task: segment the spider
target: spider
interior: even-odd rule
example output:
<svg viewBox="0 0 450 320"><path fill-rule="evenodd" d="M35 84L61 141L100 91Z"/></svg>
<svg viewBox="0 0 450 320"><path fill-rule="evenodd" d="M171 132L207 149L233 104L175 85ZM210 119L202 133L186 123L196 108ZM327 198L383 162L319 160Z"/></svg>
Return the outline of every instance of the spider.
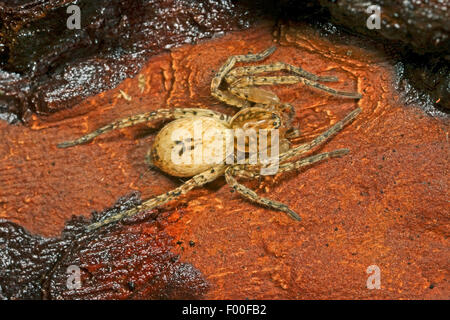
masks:
<svg viewBox="0 0 450 320"><path fill-rule="evenodd" d="M324 143L351 121L361 112L361 108L356 108L340 121L308 143L292 147L288 140L299 136L299 131L291 125L294 114L293 106L281 102L275 93L258 87L265 85L301 83L337 96L358 99L362 97L359 93L338 91L317 82L329 82L339 80L333 76L317 76L298 67L281 62L264 65L234 67L236 62L261 62L275 51L276 47L271 47L260 53L230 56L213 78L211 84L211 93L214 97L227 104L242 109L232 117L209 109L187 108L162 109L132 116L116 121L72 141L68 141L58 144L59 149L85 143L104 133L117 129L129 127L141 123L159 119L170 120L158 133L152 146L147 153L146 161L149 166L153 166L173 176L190 178L177 188L147 200L132 208L102 219L89 225L87 229L92 230L134 215L144 210L149 210L162 205L193 189L204 185L224 175L227 183L236 191L248 200L273 209L284 212L296 220L300 220L299 215L283 203L261 197L257 193L238 182L237 178L254 179L263 176L262 170L270 165L260 160L255 163L247 159L236 163L227 160L236 160L238 152L247 156L257 140L261 141L261 130L266 130L271 138L269 143L264 146L260 144L257 148L261 152L263 148L273 156L274 152L278 164L277 173L286 172L300 168L328 158L339 157L348 153L347 148L300 158L312 149ZM202 158L194 163L175 161L173 156L177 154L191 161L198 149L201 155L219 154L219 162L206 161ZM258 129L257 137L243 136L244 143L236 144L240 136L230 137L230 129ZM196 122L201 124L201 133L213 128L214 134L197 136L193 133ZM272 71L288 71L293 75L274 76L260 75ZM226 140L235 147L231 152L227 149L223 154L222 140ZM273 142L272 137L278 137L278 143ZM178 136L174 136L178 129Z"/></svg>

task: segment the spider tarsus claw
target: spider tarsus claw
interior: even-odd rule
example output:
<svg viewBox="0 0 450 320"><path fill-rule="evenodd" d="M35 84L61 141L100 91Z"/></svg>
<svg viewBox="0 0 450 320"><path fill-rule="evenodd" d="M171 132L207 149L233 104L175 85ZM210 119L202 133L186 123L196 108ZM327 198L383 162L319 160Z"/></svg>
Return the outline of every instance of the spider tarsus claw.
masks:
<svg viewBox="0 0 450 320"><path fill-rule="evenodd" d="M352 117L353 118L357 116L358 114L362 112L362 109L359 107L357 107L357 108L353 110L350 114Z"/></svg>
<svg viewBox="0 0 450 320"><path fill-rule="evenodd" d="M285 209L287 209L286 212L287 213L291 216L294 220L301 221L301 217L294 211L288 208Z"/></svg>
<svg viewBox="0 0 450 320"><path fill-rule="evenodd" d="M93 223L85 227L86 232L90 232L97 229L101 226L101 223L99 222L95 223Z"/></svg>
<svg viewBox="0 0 450 320"><path fill-rule="evenodd" d="M272 54L277 48L276 46L272 46L270 47L264 51L263 52L262 54L265 56L268 56Z"/></svg>
<svg viewBox="0 0 450 320"><path fill-rule="evenodd" d="M358 99L358 100L362 98L362 95L361 94L356 92L357 93L353 92L342 92L341 94L346 97L353 99Z"/></svg>
<svg viewBox="0 0 450 320"><path fill-rule="evenodd" d="M335 151L337 152L335 152L338 156L342 156L347 154L351 151L350 150L345 148L346 149L339 149Z"/></svg>
<svg viewBox="0 0 450 320"><path fill-rule="evenodd" d="M71 141L67 141L65 142L64 142L57 144L57 147L60 148L67 148L75 145L75 143Z"/></svg>

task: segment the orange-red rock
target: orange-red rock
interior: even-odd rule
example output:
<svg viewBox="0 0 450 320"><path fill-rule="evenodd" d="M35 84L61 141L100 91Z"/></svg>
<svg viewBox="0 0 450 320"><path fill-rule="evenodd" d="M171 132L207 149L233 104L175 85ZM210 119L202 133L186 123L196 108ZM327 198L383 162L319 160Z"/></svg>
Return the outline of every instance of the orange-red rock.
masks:
<svg viewBox="0 0 450 320"><path fill-rule="evenodd" d="M281 28L278 49L267 61L284 61L321 75L337 75L341 82L329 84L335 88L362 92L363 98L359 102L334 97L300 85L273 87L282 100L296 106L296 121L303 132L298 142L310 140L359 105L363 114L319 151L327 151L346 147L352 151L347 156L314 165L306 170L248 183L262 195L284 202L301 215L304 220L296 222L284 214L253 205L232 192L222 181L194 191L166 206L165 231L173 237L174 252L201 271L211 286L204 298L318 299L386 299L449 298L448 267L449 256L448 157L448 120L428 116L416 106L405 105L393 88L393 68L382 53L341 43L331 42L303 26ZM56 237L72 214L88 216L92 210L100 211L113 205L119 197L138 189L144 198L163 193L181 182L145 166L144 156L157 130L142 126L105 135L88 144L67 149L56 149L56 143L79 136L119 118L145 111L176 107L204 107L232 113L234 109L214 100L209 94L209 85L215 71L230 55L261 51L274 43L271 26L261 25L248 31L232 33L221 38L178 48L154 57L135 78L126 80L117 88L88 99L76 107L45 118L34 118L28 126L12 126L0 121L0 217L18 223L33 233ZM368 290L366 268L375 264L381 269L381 290ZM129 102L120 94L120 89L133 99ZM145 77L145 87L139 87L139 77Z"/></svg>

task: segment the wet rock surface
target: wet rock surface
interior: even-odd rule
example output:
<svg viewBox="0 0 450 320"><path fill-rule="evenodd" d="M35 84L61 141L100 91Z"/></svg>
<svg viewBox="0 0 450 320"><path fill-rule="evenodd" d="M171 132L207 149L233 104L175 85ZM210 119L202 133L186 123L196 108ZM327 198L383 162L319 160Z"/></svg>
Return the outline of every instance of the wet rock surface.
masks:
<svg viewBox="0 0 450 320"><path fill-rule="evenodd" d="M410 85L403 83L399 86L399 90L405 92L408 99L418 98L425 105L435 105L443 109L450 109L450 5L448 1L435 0L429 1L390 1L378 0L369 2L356 0L342 0L336 1L320 0L320 4L328 10L332 22L345 27L352 32L366 35L374 39L380 40L388 47L387 51L401 56L400 60L402 73L398 74L402 81L406 81ZM380 28L371 29L367 28L367 20L374 11L367 12L369 5L378 5L380 9ZM418 88L421 92L426 93L429 97L415 91L414 88Z"/></svg>
<svg viewBox="0 0 450 320"><path fill-rule="evenodd" d="M425 1L394 1L376 0L369 3L365 1L351 0L342 0L336 1L320 0L320 4L328 9L334 22L343 25L356 32L371 36L377 35L388 40L404 44L411 47L418 53L439 53L447 54L450 46L450 28L449 15L450 6L448 1L437 0ZM376 11L372 10L367 11L370 5L375 5L380 7L380 28L368 29L367 24L368 17Z"/></svg>
<svg viewBox="0 0 450 320"><path fill-rule="evenodd" d="M24 246L37 254L32 262L55 271L44 272L49 280L31 288L14 291L13 280L21 261L31 261L16 249L15 264L6 264L0 285L3 296L12 297L15 292L24 292L23 297L36 296L40 290L50 298L131 298L190 297L238 299L387 298L421 299L426 298L448 299L450 295L448 279L448 118L429 116L414 103L407 105L395 88L396 72L392 58L376 48L352 45L360 40L347 36L331 40L305 24L281 24L274 30L272 22L197 44L179 47L153 57L134 78L126 79L116 88L86 99L74 107L45 117L31 116L28 126L12 126L0 121L0 186L0 217L10 222L2 222L2 244L13 243L2 248L16 248L15 243L32 243ZM360 117L317 152L348 148L351 152L344 157L317 164L306 170L246 183L261 195L287 204L301 215L302 222L295 222L284 214L251 204L234 193L222 180L195 190L157 210L107 228L92 239L75 226L59 235L73 215L89 217L92 211L101 212L132 191L139 191L143 200L165 192L180 184L180 180L146 167L144 158L158 128L157 124L143 125L105 135L88 144L67 149L56 149L56 143L80 136L116 119L161 108L186 107L208 108L233 114L236 110L217 101L210 94L210 82L215 72L230 55L262 51L275 42L279 48L266 62L285 61L319 75L339 76L339 82L328 84L337 89L360 92L364 97L359 101L337 98L301 85L271 87L282 99L296 107L295 121L302 133L296 144L310 140L358 106L363 110ZM176 279L183 279L175 291L165 282L154 287L142 285L142 294L131 295L126 284L142 274L160 274L165 270L180 270L168 272ZM64 290L65 270L69 264L80 265L86 286L79 291ZM368 276L366 269L376 264L381 270L381 289L369 290L366 286ZM50 244L68 254L44 260ZM157 272L151 273L140 260L141 254L149 264L155 263ZM47 239L27 236L16 224ZM125 261L136 270L132 273L121 272ZM195 283L193 292L183 288L189 278ZM179 265L164 257L180 255ZM81 243L79 248L65 250L72 242ZM118 272L110 274L104 271L110 265ZM64 234L77 234L78 241Z"/></svg>
<svg viewBox="0 0 450 320"><path fill-rule="evenodd" d="M172 238L164 232L159 220L151 217L138 220L139 226L130 224L124 228L108 228L98 232L85 233L87 219L73 218L66 226L60 238L46 238L30 235L21 226L0 219L0 298L5 299L183 299L198 299L207 291L208 285L198 270L189 264L179 261L179 256L169 250L174 244ZM113 214L136 204L140 198L136 195L121 199L114 207L103 212L99 216Z"/></svg>
<svg viewBox="0 0 450 320"><path fill-rule="evenodd" d="M247 27L259 16L257 11L250 12L246 6L230 1L203 0L199 1L169 1L159 0L155 1L113 0L87 1L53 0L51 1L40 1L0 2L0 118L12 122L28 118L31 113L47 114L73 106L84 98L115 86L128 77L137 73L149 56L154 55L171 47L185 43L194 43L200 39L212 37L225 31L238 30ZM65 24L70 15L66 10L70 4L79 5L81 14L81 29L69 30Z"/></svg>

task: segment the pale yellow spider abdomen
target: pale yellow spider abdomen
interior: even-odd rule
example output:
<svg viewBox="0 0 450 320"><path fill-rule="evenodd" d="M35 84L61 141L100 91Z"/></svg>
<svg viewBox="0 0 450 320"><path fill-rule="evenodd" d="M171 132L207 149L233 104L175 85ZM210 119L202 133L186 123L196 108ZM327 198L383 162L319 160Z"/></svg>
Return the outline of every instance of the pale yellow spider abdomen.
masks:
<svg viewBox="0 0 450 320"><path fill-rule="evenodd" d="M173 176L182 177L191 177L207 170L217 164L224 163L227 152L227 142L233 142L232 134L226 122L210 117L199 116L197 117L189 117L176 120L169 123L158 133L151 149L151 158L153 165L165 172Z"/></svg>

